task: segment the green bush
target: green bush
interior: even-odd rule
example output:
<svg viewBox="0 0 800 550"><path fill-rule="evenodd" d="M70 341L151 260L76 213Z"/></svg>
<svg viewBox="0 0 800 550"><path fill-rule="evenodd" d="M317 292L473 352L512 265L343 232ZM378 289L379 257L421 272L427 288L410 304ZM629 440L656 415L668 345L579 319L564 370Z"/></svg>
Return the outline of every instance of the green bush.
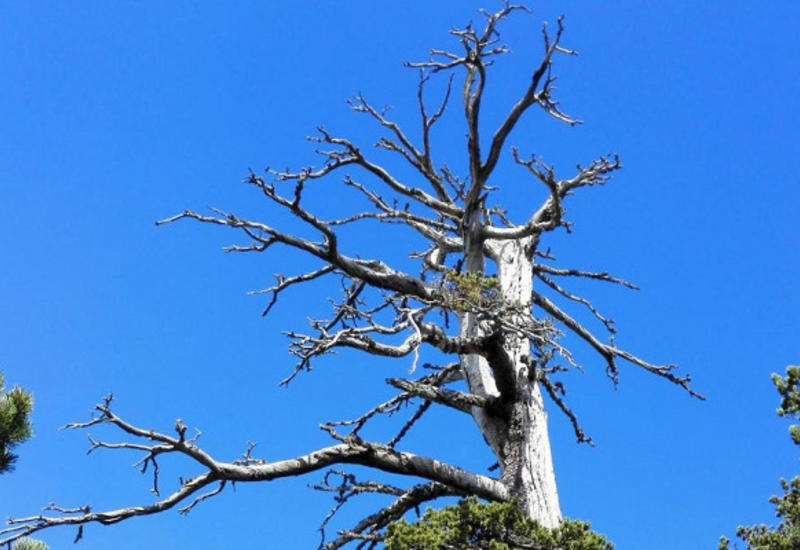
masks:
<svg viewBox="0 0 800 550"><path fill-rule="evenodd" d="M440 550L445 549L462 550L475 549L498 550L612 550L614 546L601 535L591 531L589 524L581 521L566 520L557 528L549 530L526 518L513 503L498 503L484 504L471 497L439 510L428 509L419 521L412 523L401 520L389 526L385 545L387 550Z"/></svg>

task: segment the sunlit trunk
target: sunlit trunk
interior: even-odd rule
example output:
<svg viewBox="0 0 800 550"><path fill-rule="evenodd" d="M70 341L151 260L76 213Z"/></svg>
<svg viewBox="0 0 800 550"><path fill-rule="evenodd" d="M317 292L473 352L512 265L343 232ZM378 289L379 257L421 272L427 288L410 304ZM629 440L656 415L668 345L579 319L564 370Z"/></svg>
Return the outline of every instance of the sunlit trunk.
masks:
<svg viewBox="0 0 800 550"><path fill-rule="evenodd" d="M550 528L559 525L561 516L547 425L547 418L541 393L537 383L529 379L527 362L523 359L530 354L530 344L527 339L507 331L503 340L504 351L511 361L513 372L513 396L499 409L486 410L475 408L473 415L481 431L497 457L502 470L502 480L527 516ZM519 303L521 312L529 312L532 287L532 259L527 251L529 242L510 240L499 245L498 274L502 299L507 303ZM462 358L462 365L472 393L497 399L500 395L491 366L484 358L475 355ZM461 331L462 336L476 336L480 330L472 315L463 315ZM482 252L480 261L468 254L466 268L476 271L483 271Z"/></svg>

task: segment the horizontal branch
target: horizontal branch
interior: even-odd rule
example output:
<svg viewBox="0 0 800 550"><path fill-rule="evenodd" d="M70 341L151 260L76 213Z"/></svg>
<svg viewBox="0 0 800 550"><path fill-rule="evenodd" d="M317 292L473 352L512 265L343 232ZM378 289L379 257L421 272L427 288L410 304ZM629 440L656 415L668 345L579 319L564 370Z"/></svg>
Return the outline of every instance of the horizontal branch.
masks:
<svg viewBox="0 0 800 550"><path fill-rule="evenodd" d="M423 477L490 500L501 501L509 499L507 489L498 480L470 472L432 458L395 450L385 445L367 442L357 438L348 442L320 449L295 458L264 464L245 466L229 463L218 463L220 474L223 478L231 481L246 482L269 481L285 477L294 477L338 464L357 464L396 474Z"/></svg>
<svg viewBox="0 0 800 550"><path fill-rule="evenodd" d="M422 344L427 344L446 354L464 355L469 354L485 355L488 349L487 344L490 335L483 335L472 338L447 335L444 328L436 324L421 321L423 314L418 310L411 312L401 312L403 319L397 319L390 325L381 325L365 315L356 313L364 326L348 326L336 331L330 331L319 322L314 322L314 326L320 331L316 336L289 331L285 334L294 340L290 345L290 353L300 358L295 370L284 382L290 381L300 370L308 368L311 360L338 348L351 348L377 356L399 358L414 354L416 363ZM402 342L395 344L382 341L375 337L394 336L407 331L411 332Z"/></svg>
<svg viewBox="0 0 800 550"><path fill-rule="evenodd" d="M215 475L209 472L185 481L178 490L161 500L151 504L123 508L102 512L92 512L87 508L82 509L80 513L73 515L52 516L42 514L28 517L7 519L7 523L12 527L0 530L0 545L9 544L16 540L47 528L72 525L79 526L94 522L106 525L114 524L133 517L150 515L169 510L201 489L217 481Z"/></svg>
<svg viewBox="0 0 800 550"><path fill-rule="evenodd" d="M621 285L634 290L640 290L638 286L624 279L612 276L606 272L596 272L574 269L556 268L545 264L535 263L532 268L534 274L539 273L543 273L555 276L576 277L588 278Z"/></svg>
<svg viewBox="0 0 800 550"><path fill-rule="evenodd" d="M6 544L44 529L61 525L82 525L93 522L111 524L133 517L158 513L169 509L191 497L204 487L217 483L216 487L195 497L193 501L181 509L184 513L190 511L196 504L221 492L227 482L258 482L299 476L338 464L355 464L395 474L419 477L442 484L452 490L496 501L509 500L508 489L499 480L470 472L436 459L396 450L386 445L368 442L356 437L345 438L342 443L323 448L294 458L273 462L252 459L246 452L247 459L231 462L217 461L196 445L197 437L185 439L186 426L179 420L174 427L178 436L170 436L151 429L140 428L120 418L110 407L112 396L94 408L100 414L88 422L69 424L69 428L85 428L102 424L114 425L123 432L154 445L134 442L113 443L93 442L92 448L125 449L145 452L145 460L155 460L155 454L172 453L179 454L206 468L206 472L189 479L182 479L178 490L161 500L150 504L123 508L102 512L94 512L88 507L69 510L51 506L59 515L38 515L8 520L9 527L0 531L0 545Z"/></svg>
<svg viewBox="0 0 800 550"><path fill-rule="evenodd" d="M155 223L159 225L173 222L183 219L192 219L205 223L227 226L244 230L247 235L265 245L265 247L277 242L290 246L325 261L353 278L362 280L375 287L427 300L431 299L433 290L418 278L406 273L392 269L382 261L353 258L343 254L331 243L316 243L276 229L266 224L237 217L236 215L217 211L223 217L204 216L190 209Z"/></svg>
<svg viewBox="0 0 800 550"><path fill-rule="evenodd" d="M439 388L433 385L397 378L390 378L385 381L391 385L408 393L432 402L448 406L469 414L471 414L473 407L485 407L487 403L487 399L478 395Z"/></svg>

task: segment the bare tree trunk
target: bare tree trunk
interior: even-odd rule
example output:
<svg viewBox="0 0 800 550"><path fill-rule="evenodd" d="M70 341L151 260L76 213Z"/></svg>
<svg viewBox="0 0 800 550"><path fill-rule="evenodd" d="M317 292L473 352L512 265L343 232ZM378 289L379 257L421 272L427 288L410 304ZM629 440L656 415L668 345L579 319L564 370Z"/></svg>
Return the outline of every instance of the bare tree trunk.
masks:
<svg viewBox="0 0 800 550"><path fill-rule="evenodd" d="M515 398L510 408L504 443L502 477L514 497L528 516L549 528L557 526L561 519L561 514L548 433L547 418L539 385L529 371L528 363L525 359L530 353L530 342L526 339L508 332L504 345L505 352L512 361L516 393ZM503 301L520 304L520 311L529 315L532 291L532 261L531 238L518 241L506 241L501 245L498 257L498 273Z"/></svg>
<svg viewBox="0 0 800 550"><path fill-rule="evenodd" d="M502 469L502 480L527 516L548 528L554 528L560 523L561 515L543 400L538 384L529 373L527 357L530 353L529 339L507 332L500 343L502 350L497 359L507 365L494 365L476 354L462 357L462 367L469 384L470 392L494 400L499 405L489 408L473 407L473 416L487 442L493 450ZM505 303L519 305L519 315L530 315L532 288L532 267L531 238L526 239L501 241L497 246L498 274L502 299ZM474 337L480 335L481 330L472 314L462 315L461 337ZM467 253L466 271L483 272L483 250L474 255Z"/></svg>

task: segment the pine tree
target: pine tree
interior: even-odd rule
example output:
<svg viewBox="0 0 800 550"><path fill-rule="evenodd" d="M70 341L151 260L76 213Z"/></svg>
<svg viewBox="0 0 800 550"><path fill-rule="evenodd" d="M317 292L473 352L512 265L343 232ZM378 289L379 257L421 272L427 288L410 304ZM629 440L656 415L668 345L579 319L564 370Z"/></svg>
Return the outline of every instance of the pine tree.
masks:
<svg viewBox="0 0 800 550"><path fill-rule="evenodd" d="M797 550L800 546L800 476L796 476L791 480L781 479L780 484L783 492L782 496L773 496L770 500L776 507L775 514L781 521L777 526L771 527L764 524L753 526L740 526L737 530L737 537L743 541L747 550ZM773 373L772 379L781 397L781 404L777 411L778 416L788 416L800 421L800 366L788 366L785 378ZM795 445L800 446L800 425L794 424L789 427L790 436ZM730 540L722 536L718 550L731 550ZM739 548L735 544L732 548Z"/></svg>
<svg viewBox="0 0 800 550"><path fill-rule="evenodd" d="M439 550L445 548L464 550L480 548L495 550L535 549L540 550L612 550L614 546L602 536L591 531L589 524L581 521L565 520L555 529L549 530L522 515L518 507L509 502L484 504L471 497L460 501L457 505L449 506L437 511L429 509L419 521L409 524L404 519L389 526L385 546L387 550Z"/></svg>
<svg viewBox="0 0 800 550"><path fill-rule="evenodd" d="M2 372L0 372L0 474L12 471L18 456L10 451L19 444L30 438L33 434L30 417L33 407L33 398L31 394L22 388L16 387L7 392L4 391L4 380ZM25 538L19 540L13 545L12 550L50 550L46 544L37 540Z"/></svg>
<svg viewBox="0 0 800 550"><path fill-rule="evenodd" d="M31 394L23 389L16 387L7 392L4 391L4 381L2 372L0 372L0 474L13 470L18 457L12 451L16 446L32 436L32 426L30 420L33 404L33 399Z"/></svg>

